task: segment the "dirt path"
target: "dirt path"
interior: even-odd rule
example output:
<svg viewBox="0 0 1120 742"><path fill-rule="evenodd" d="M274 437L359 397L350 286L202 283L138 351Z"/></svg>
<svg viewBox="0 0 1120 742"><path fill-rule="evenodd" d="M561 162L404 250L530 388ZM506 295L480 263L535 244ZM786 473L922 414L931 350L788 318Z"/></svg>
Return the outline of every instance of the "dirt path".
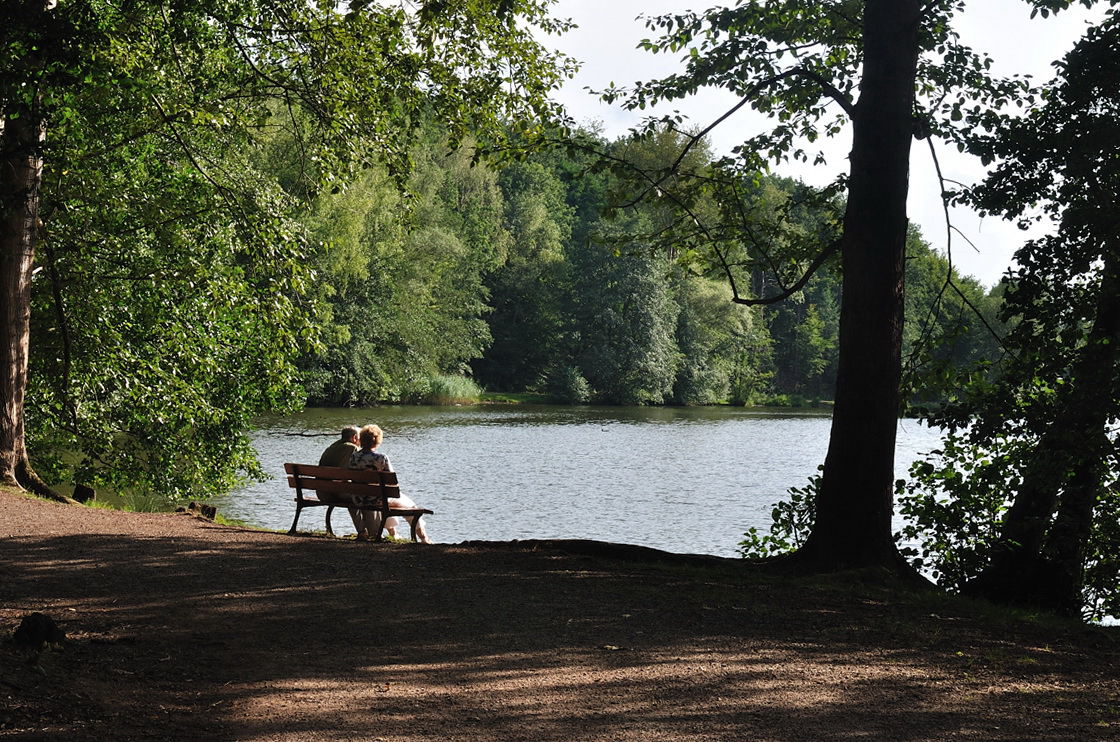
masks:
<svg viewBox="0 0 1120 742"><path fill-rule="evenodd" d="M873 585L762 580L729 563L716 567L648 563L502 545L382 545L272 534L219 526L189 515L133 514L60 506L0 490L0 637L9 637L23 616L37 610L57 619L69 637L63 648L38 655L0 644L0 740L522 740L566 742L577 740L749 740L783 742L818 740L1117 740L1120 736L1117 631L1016 622L995 625L970 606L904 597Z"/></svg>

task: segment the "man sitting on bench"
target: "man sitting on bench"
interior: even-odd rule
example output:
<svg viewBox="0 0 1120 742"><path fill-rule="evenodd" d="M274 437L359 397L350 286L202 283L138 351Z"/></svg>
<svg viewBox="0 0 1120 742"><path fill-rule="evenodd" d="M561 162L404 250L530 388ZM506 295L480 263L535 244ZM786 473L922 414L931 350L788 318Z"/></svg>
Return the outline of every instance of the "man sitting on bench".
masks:
<svg viewBox="0 0 1120 742"><path fill-rule="evenodd" d="M354 426L345 426L341 432L341 439L335 441L323 452L318 463L319 466L324 466L345 468L349 466L351 455L359 450L359 429ZM357 509L348 509L356 531L359 535L365 527ZM319 499L325 502L352 502L349 498L326 493L318 494Z"/></svg>

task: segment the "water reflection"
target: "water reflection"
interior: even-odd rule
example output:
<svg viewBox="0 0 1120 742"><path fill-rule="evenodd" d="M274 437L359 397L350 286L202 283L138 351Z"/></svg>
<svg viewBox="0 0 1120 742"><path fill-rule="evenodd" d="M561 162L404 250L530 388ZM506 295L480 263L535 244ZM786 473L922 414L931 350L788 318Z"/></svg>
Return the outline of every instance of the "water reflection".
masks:
<svg viewBox="0 0 1120 742"><path fill-rule="evenodd" d="M437 511L428 528L436 541L455 542L469 539L588 538L646 545L678 552L699 552L731 556L747 527L767 528L770 505L782 497L789 486L801 486L824 459L830 420L821 413L714 408L644 408L515 406L387 407L370 410L311 409L292 416L264 419L254 441L265 469L278 478L234 492L219 505L224 512L262 526L286 530L295 511L281 473L284 461L313 462L344 425L377 422L387 433L381 450L390 456L406 490L418 502ZM937 446L937 434L910 420L900 426L896 472L901 474L917 453ZM308 510L301 519L301 528L321 527L320 513ZM335 517L335 527L345 534L349 518Z"/></svg>

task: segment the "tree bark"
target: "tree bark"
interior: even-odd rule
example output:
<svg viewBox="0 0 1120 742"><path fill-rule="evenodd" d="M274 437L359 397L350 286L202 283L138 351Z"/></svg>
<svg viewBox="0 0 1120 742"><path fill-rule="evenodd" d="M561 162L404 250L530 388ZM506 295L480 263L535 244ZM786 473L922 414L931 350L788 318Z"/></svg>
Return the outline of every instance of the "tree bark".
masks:
<svg viewBox="0 0 1120 742"><path fill-rule="evenodd" d="M28 467L24 439L24 397L27 384L31 284L38 217L38 193L42 167L41 150L46 128L25 111L22 116L5 116L0 134L0 152L4 153L0 167L0 201L4 206L0 234L0 331L3 337L0 352L0 482L11 485L22 485L22 472Z"/></svg>
<svg viewBox="0 0 1120 742"><path fill-rule="evenodd" d="M38 109L38 100L24 101L5 101L0 127L0 483L22 487L64 500L47 488L30 466L25 445L24 406L28 377L31 289L36 241L39 230L39 208L46 127ZM45 23L50 3L39 0L14 9L23 17L11 18L13 10L5 14L19 30L35 29ZM8 33L18 32L9 25Z"/></svg>
<svg viewBox="0 0 1120 742"><path fill-rule="evenodd" d="M892 539L894 441L900 405L901 349L909 157L913 131L913 100L918 53L919 3L915 0L868 0L864 14L864 71L854 115L849 191L841 249L843 272L836 399L828 451L816 507L816 522L806 543L794 559L829 568L878 566L909 572Z"/></svg>

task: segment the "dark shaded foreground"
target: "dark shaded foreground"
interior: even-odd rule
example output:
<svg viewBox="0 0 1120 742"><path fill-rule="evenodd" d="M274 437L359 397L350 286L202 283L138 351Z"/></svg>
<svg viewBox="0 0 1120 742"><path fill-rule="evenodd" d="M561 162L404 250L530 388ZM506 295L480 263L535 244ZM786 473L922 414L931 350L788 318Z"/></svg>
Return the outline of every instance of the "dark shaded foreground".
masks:
<svg viewBox="0 0 1120 742"><path fill-rule="evenodd" d="M722 559L705 566L618 560L559 551L545 544L379 545L224 528L190 516L113 513L47 503L0 491L0 636L9 637L25 614L38 610L55 618L69 637L63 648L38 653L0 645L0 740L776 740L1114 740L1120 731L1117 631L982 617L975 606L904 593L842 576L821 583L760 577Z"/></svg>

